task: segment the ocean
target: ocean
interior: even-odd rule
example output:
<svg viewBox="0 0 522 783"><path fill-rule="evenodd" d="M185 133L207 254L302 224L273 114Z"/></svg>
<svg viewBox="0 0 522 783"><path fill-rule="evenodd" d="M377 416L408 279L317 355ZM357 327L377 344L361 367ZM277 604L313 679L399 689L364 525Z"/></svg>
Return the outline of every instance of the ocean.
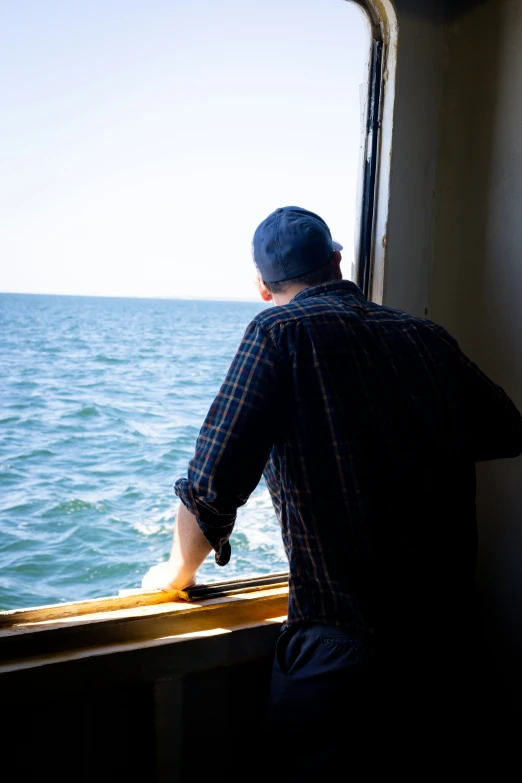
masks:
<svg viewBox="0 0 522 783"><path fill-rule="evenodd" d="M173 489L174 480L186 475L201 423L219 388L249 320L266 305L253 302L87 297L0 293L0 610L7 610L115 595L121 590L138 588L148 568L168 556L178 501ZM231 541L233 555L227 567L216 566L212 553L198 572L199 583L288 570L281 537L266 486L262 480L244 507L240 508Z"/></svg>

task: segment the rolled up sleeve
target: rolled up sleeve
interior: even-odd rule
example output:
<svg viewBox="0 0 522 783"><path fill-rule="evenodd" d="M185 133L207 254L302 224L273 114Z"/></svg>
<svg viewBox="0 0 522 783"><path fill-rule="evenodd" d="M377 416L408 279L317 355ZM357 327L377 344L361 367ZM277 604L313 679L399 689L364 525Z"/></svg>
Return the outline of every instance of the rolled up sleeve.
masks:
<svg viewBox="0 0 522 783"><path fill-rule="evenodd" d="M270 333L254 320L247 329L219 392L209 410L197 439L194 457L189 463L188 476L179 479L173 487L180 500L195 516L201 530L214 550L217 565L227 565L231 552L229 540L233 530L238 508L244 505L259 482L267 459L273 444L277 425L277 401L280 390L280 359Z"/></svg>

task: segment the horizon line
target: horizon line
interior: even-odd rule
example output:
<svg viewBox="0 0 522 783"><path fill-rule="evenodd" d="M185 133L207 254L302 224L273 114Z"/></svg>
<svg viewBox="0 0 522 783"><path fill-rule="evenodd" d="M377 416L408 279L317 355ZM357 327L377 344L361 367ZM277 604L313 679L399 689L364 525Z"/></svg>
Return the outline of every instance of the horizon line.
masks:
<svg viewBox="0 0 522 783"><path fill-rule="evenodd" d="M169 296L150 296L130 295L108 294L85 294L63 293L39 292L0 291L0 295L27 296L58 296L69 297L92 298L142 299L153 300L171 300L194 301L220 301L243 302L257 302L258 298L236 297L219 297L187 295Z"/></svg>

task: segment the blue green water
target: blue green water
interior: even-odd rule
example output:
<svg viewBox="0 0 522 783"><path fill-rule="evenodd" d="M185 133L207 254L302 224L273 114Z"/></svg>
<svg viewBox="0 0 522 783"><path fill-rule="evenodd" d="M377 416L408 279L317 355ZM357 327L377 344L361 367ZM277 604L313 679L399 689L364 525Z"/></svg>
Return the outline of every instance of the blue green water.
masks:
<svg viewBox="0 0 522 783"><path fill-rule="evenodd" d="M139 587L148 568L168 555L178 501L171 486L186 470L202 420L219 387L248 322L265 305L252 302L134 299L0 294L0 610L12 609L119 594L119 590ZM217 567L210 555L198 574L202 583L287 569L276 518L263 480L240 511L232 539L232 559L226 568Z"/></svg>

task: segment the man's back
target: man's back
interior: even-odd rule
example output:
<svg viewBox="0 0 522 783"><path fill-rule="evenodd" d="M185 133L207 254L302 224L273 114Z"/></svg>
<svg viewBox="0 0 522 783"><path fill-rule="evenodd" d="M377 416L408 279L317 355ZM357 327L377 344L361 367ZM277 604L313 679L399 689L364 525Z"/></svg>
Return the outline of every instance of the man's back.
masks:
<svg viewBox="0 0 522 783"><path fill-rule="evenodd" d="M272 680L271 724L311 743L300 765L293 757L290 765L299 780L315 779L327 761L337 769L351 757L356 768L386 772L392 754L397 754L404 775L418 774L417 752L445 769L458 747L463 759L462 726L477 732L496 702L486 675L487 662L476 617L473 589L477 544L475 505L475 461L518 455L522 449L522 421L508 396L463 355L455 341L438 325L367 301L354 283L334 281L299 292L288 305L264 312L255 320L273 339L280 392L275 442L264 472L280 519L290 566L289 618L278 641ZM358 752L347 756L347 745Z"/></svg>
<svg viewBox="0 0 522 783"><path fill-rule="evenodd" d="M472 583L476 559L475 460L517 455L522 448L520 416L502 390L492 383L462 354L454 340L438 325L367 301L354 283L337 281L305 289L287 305L262 312L254 321L270 336L275 352L263 361L276 363L278 398L274 444L264 474L280 518L290 566L289 620L373 624L382 609L398 613L410 611L416 597Z"/></svg>

